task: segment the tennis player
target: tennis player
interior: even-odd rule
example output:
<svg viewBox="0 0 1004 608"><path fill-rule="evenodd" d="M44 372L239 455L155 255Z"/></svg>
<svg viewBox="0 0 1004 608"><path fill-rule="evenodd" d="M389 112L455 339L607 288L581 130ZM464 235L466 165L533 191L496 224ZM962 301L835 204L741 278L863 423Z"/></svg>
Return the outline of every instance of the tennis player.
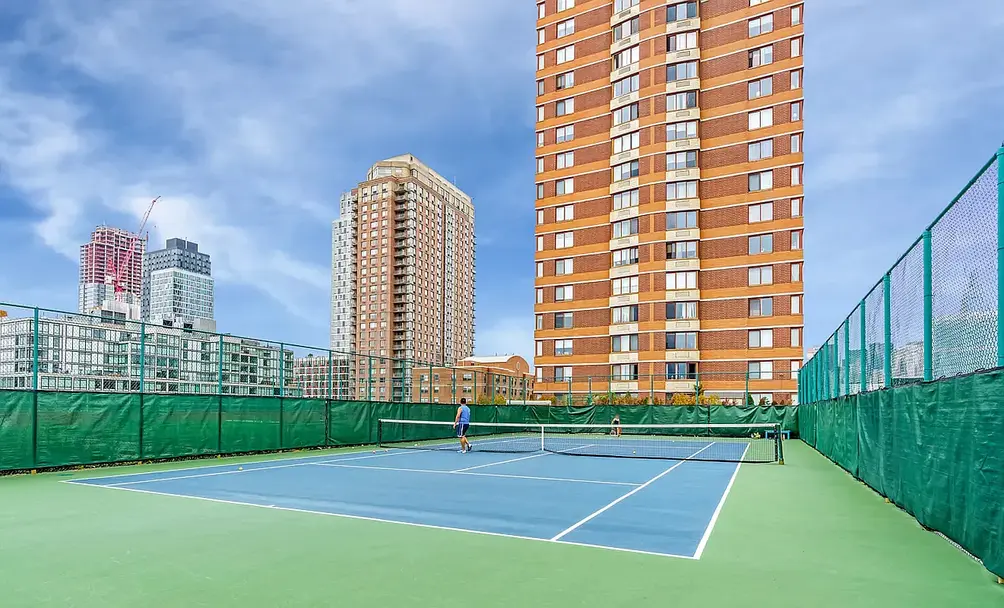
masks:
<svg viewBox="0 0 1004 608"><path fill-rule="evenodd" d="M621 436L621 424L619 416L619 413L614 416L612 423L612 430L611 432L613 435L618 437Z"/></svg>
<svg viewBox="0 0 1004 608"><path fill-rule="evenodd" d="M461 398L459 407L458 407L453 427L456 429L457 435L460 441L461 448L460 453L465 453L471 451L472 447L466 436L469 427L470 419L470 409L465 398Z"/></svg>

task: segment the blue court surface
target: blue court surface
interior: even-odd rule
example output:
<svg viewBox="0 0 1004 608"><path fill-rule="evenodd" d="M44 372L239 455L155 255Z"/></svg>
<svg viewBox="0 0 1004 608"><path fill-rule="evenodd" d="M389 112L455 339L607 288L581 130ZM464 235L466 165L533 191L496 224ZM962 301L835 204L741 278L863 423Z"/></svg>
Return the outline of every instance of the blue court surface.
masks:
<svg viewBox="0 0 1004 608"><path fill-rule="evenodd" d="M519 454L393 449L313 456L252 463L206 466L151 473L115 475L66 482L107 488L410 525L695 559L701 556L740 465L733 463L585 457L546 452Z"/></svg>

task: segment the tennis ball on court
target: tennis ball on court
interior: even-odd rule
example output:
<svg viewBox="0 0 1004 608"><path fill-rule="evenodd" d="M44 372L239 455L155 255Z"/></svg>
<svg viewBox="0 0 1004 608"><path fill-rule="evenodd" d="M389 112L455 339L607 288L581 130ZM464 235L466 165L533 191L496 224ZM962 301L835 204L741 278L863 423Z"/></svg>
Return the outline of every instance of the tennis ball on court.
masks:
<svg viewBox="0 0 1004 608"><path fill-rule="evenodd" d="M242 471L243 469L243 467L239 467L239 469L237 470Z"/></svg>
<svg viewBox="0 0 1004 608"><path fill-rule="evenodd" d="M633 451L633 454L636 454L636 451Z"/></svg>

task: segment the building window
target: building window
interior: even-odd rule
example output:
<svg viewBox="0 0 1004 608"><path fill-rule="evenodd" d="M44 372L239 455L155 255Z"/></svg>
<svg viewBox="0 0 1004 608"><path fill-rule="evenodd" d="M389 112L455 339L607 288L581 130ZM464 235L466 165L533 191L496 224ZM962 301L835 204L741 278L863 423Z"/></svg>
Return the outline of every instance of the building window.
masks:
<svg viewBox="0 0 1004 608"><path fill-rule="evenodd" d="M633 103L629 105L618 109L614 111L614 124L615 126L629 122L638 118L638 103Z"/></svg>
<svg viewBox="0 0 1004 608"><path fill-rule="evenodd" d="M638 350L638 334L631 334L629 335L625 335L613 336L611 340L612 346L612 352L633 352Z"/></svg>
<svg viewBox="0 0 1004 608"><path fill-rule="evenodd" d="M697 151L686 151L684 152L671 153L667 154L667 170L676 170L680 169L693 168L697 167Z"/></svg>
<svg viewBox="0 0 1004 608"><path fill-rule="evenodd" d="M791 72L790 81L790 87L792 90L801 88L801 70L795 70Z"/></svg>
<svg viewBox="0 0 1004 608"><path fill-rule="evenodd" d="M569 231L567 232L557 233L555 237L556 241L556 249L560 249L572 247L574 242L573 232Z"/></svg>
<svg viewBox="0 0 1004 608"><path fill-rule="evenodd" d="M537 83L537 96L542 96L545 92L545 88L544 81L542 80L538 80Z"/></svg>
<svg viewBox="0 0 1004 608"><path fill-rule="evenodd" d="M542 236L538 236L537 239L537 251L544 251L544 237Z"/></svg>
<svg viewBox="0 0 1004 608"><path fill-rule="evenodd" d="M635 64L639 62L640 53L639 46L636 45L617 53L614 57L614 68L615 70Z"/></svg>
<svg viewBox="0 0 1004 608"><path fill-rule="evenodd" d="M689 380L696 379L697 373L697 363L668 363L666 367L667 372L666 375L667 380Z"/></svg>
<svg viewBox="0 0 1004 608"><path fill-rule="evenodd" d="M556 89L559 90L565 89L574 86L574 72L565 72L567 73L559 74L556 78Z"/></svg>
<svg viewBox="0 0 1004 608"><path fill-rule="evenodd" d="M574 18L557 23L557 37L559 38L567 36L573 34L575 31L575 22Z"/></svg>
<svg viewBox="0 0 1004 608"><path fill-rule="evenodd" d="M555 116L562 116L570 114L574 112L574 98L568 98L570 99L562 100L556 102L555 111Z"/></svg>
<svg viewBox="0 0 1004 608"><path fill-rule="evenodd" d="M639 32L639 17L634 17L614 27L614 41L619 41Z"/></svg>
<svg viewBox="0 0 1004 608"><path fill-rule="evenodd" d="M543 328L543 315L535 315L535 329L538 330L542 330Z"/></svg>
<svg viewBox="0 0 1004 608"><path fill-rule="evenodd" d="M671 22L689 19L697 16L697 1L688 2L680 3L667 7L667 22Z"/></svg>
<svg viewBox="0 0 1004 608"><path fill-rule="evenodd" d="M562 64L575 59L575 48L573 44L568 46L557 49L556 56L556 64Z"/></svg>
<svg viewBox="0 0 1004 608"><path fill-rule="evenodd" d="M791 40L791 51L790 53L791 57L799 57L801 54L801 38L796 38Z"/></svg>
<svg viewBox="0 0 1004 608"><path fill-rule="evenodd" d="M689 272L669 272L666 276L666 290L692 290L697 288L697 271L691 271Z"/></svg>
<svg viewBox="0 0 1004 608"><path fill-rule="evenodd" d="M773 362L769 361L759 362L748 362L748 375L751 380L769 380L773 379Z"/></svg>
<svg viewBox="0 0 1004 608"><path fill-rule="evenodd" d="M546 3L542 2L537 5L538 11L538 19L540 19L544 18L546 13L545 8L545 4Z"/></svg>
<svg viewBox="0 0 1004 608"><path fill-rule="evenodd" d="M542 210L538 210L537 213L537 225L541 225L545 223L544 215L544 211Z"/></svg>
<svg viewBox="0 0 1004 608"><path fill-rule="evenodd" d="M767 170L769 171L758 172L749 174L749 192L755 192L769 190L773 189L773 170Z"/></svg>
<svg viewBox="0 0 1004 608"><path fill-rule="evenodd" d="M544 133L542 132L537 132L537 147L541 147L544 146Z"/></svg>
<svg viewBox="0 0 1004 608"><path fill-rule="evenodd" d="M638 5L640 0L616 0L615 5L615 12L619 12Z"/></svg>
<svg viewBox="0 0 1004 608"><path fill-rule="evenodd" d="M545 41L545 29L542 28L537 30L538 36L538 45L543 44Z"/></svg>
<svg viewBox="0 0 1004 608"><path fill-rule="evenodd" d="M539 199L543 199L545 196L544 184L537 184L536 191L536 197L539 201Z"/></svg>
<svg viewBox="0 0 1004 608"><path fill-rule="evenodd" d="M791 296L791 314L795 315L802 314L802 297L798 295L793 295L795 296Z"/></svg>
<svg viewBox="0 0 1004 608"><path fill-rule="evenodd" d="M769 45L749 51L748 56L748 68L755 68L773 63L773 45Z"/></svg>
<svg viewBox="0 0 1004 608"><path fill-rule="evenodd" d="M636 189L615 194L613 198L613 205L615 210L634 207L637 207L639 203L639 191Z"/></svg>
<svg viewBox="0 0 1004 608"><path fill-rule="evenodd" d="M667 243L667 259L697 259L697 241L686 241L684 242L675 242Z"/></svg>
<svg viewBox="0 0 1004 608"><path fill-rule="evenodd" d="M556 155L556 169L563 169L568 168L574 166L574 152L564 152Z"/></svg>
<svg viewBox="0 0 1004 608"><path fill-rule="evenodd" d="M639 277L634 276L632 277L626 277L618 279L614 279L612 282L613 296L638 293L639 289Z"/></svg>
<svg viewBox="0 0 1004 608"><path fill-rule="evenodd" d="M667 213L667 219L666 226L667 230L693 229L697 227L697 211L680 211Z"/></svg>
<svg viewBox="0 0 1004 608"><path fill-rule="evenodd" d="M766 253L771 253L773 250L773 238L772 234L766 234L764 235L757 235L748 237L748 251L749 255L756 255Z"/></svg>
<svg viewBox="0 0 1004 608"><path fill-rule="evenodd" d="M748 89L748 98L751 100L771 95L773 79L772 77L767 77L749 82Z"/></svg>
<svg viewBox="0 0 1004 608"><path fill-rule="evenodd" d="M563 143L574 139L574 125L569 125L564 127L560 127L556 129L556 143Z"/></svg>
<svg viewBox="0 0 1004 608"><path fill-rule="evenodd" d="M636 323L639 319L639 309L638 305L630 305L628 306L617 307L612 309L612 323L615 324Z"/></svg>
<svg viewBox="0 0 1004 608"><path fill-rule="evenodd" d="M670 124L667 125L667 141L695 138L697 137L697 121L689 121Z"/></svg>
<svg viewBox="0 0 1004 608"><path fill-rule="evenodd" d="M617 267L626 266L636 264L638 263L638 248L634 247L612 251L612 266Z"/></svg>
<svg viewBox="0 0 1004 608"><path fill-rule="evenodd" d="M537 290L536 288L536 303L540 304L543 303L544 298L543 297L543 289L538 288Z"/></svg>
<svg viewBox="0 0 1004 608"><path fill-rule="evenodd" d="M769 285L773 283L772 270L772 266L755 266L748 269L748 280L749 286Z"/></svg>
<svg viewBox="0 0 1004 608"><path fill-rule="evenodd" d="M749 317L768 317L773 315L773 300L770 296L763 298L753 298L749 300Z"/></svg>
<svg viewBox="0 0 1004 608"><path fill-rule="evenodd" d="M573 258L557 259L555 265L555 276L561 276L573 274Z"/></svg>
<svg viewBox="0 0 1004 608"><path fill-rule="evenodd" d="M771 139L764 140L750 143L748 147L748 158L749 162L753 162L773 157L773 140Z"/></svg>
<svg viewBox="0 0 1004 608"><path fill-rule="evenodd" d="M544 159L542 158L537 158L536 160L537 168L535 172L540 173L544 172Z"/></svg>
<svg viewBox="0 0 1004 608"><path fill-rule="evenodd" d="M773 330L769 329L764 330L749 330L749 348L773 348Z"/></svg>
<svg viewBox="0 0 1004 608"><path fill-rule="evenodd" d="M802 120L801 111L801 102L793 102L791 105L791 121L793 122Z"/></svg>
<svg viewBox="0 0 1004 608"><path fill-rule="evenodd" d="M767 108L755 111L749 113L748 120L749 130L753 130L773 126L773 108Z"/></svg>
<svg viewBox="0 0 1004 608"><path fill-rule="evenodd" d="M574 205L564 205L556 208L556 221L560 222L563 221L569 221L574 219Z"/></svg>
<svg viewBox="0 0 1004 608"><path fill-rule="evenodd" d="M638 91L640 82L639 75L636 74L614 82L614 97L618 97L629 94L633 92Z"/></svg>
<svg viewBox="0 0 1004 608"><path fill-rule="evenodd" d="M697 346L697 336L696 332L670 332L666 334L666 350L696 350Z"/></svg>
<svg viewBox="0 0 1004 608"><path fill-rule="evenodd" d="M631 218L631 219L620 221L613 224L613 238L622 238L638 234L639 228L639 222L638 218Z"/></svg>
<svg viewBox="0 0 1004 608"><path fill-rule="evenodd" d="M537 55L537 70L543 70L545 66L545 64L544 55L540 54L542 55Z"/></svg>
<svg viewBox="0 0 1004 608"><path fill-rule="evenodd" d="M557 10L560 11L566 10L575 7L575 0L557 0Z"/></svg>
<svg viewBox="0 0 1004 608"><path fill-rule="evenodd" d="M667 41L667 52L673 52L697 48L697 31L693 32L689 32L676 34L668 36Z"/></svg>
<svg viewBox="0 0 1004 608"><path fill-rule="evenodd" d="M679 200L693 198L697 197L697 181L687 181L685 182L672 182L667 184L667 200Z"/></svg>
<svg viewBox="0 0 1004 608"><path fill-rule="evenodd" d="M623 152L638 148L640 144L640 135L637 131L614 138L613 147L614 154L619 154Z"/></svg>
<svg viewBox="0 0 1004 608"><path fill-rule="evenodd" d="M697 78L697 61L692 61L690 62L686 62L674 64L667 66L667 82L672 82L682 80Z"/></svg>
<svg viewBox="0 0 1004 608"><path fill-rule="evenodd" d="M544 276L544 266L543 262L536 262L536 275L538 279ZM542 239L541 237L538 237L538 251L541 251L543 246Z"/></svg>
<svg viewBox="0 0 1004 608"><path fill-rule="evenodd" d="M556 195L559 196L570 194L574 192L574 182L573 178L564 178L566 179L556 180Z"/></svg>
<svg viewBox="0 0 1004 608"><path fill-rule="evenodd" d="M802 184L802 168L798 166L792 167L790 171L791 183L792 186L798 186Z"/></svg>
<svg viewBox="0 0 1004 608"><path fill-rule="evenodd" d="M749 223L756 223L773 220L773 202L765 202L767 203L754 204L749 206Z"/></svg>
<svg viewBox="0 0 1004 608"><path fill-rule="evenodd" d="M793 134L791 138L790 148L792 153L801 153L801 134Z"/></svg>
<svg viewBox="0 0 1004 608"><path fill-rule="evenodd" d="M613 168L613 181L616 182L639 176L639 162L635 160L618 165Z"/></svg>
<svg viewBox="0 0 1004 608"><path fill-rule="evenodd" d="M568 329L573 327L573 313L569 312L564 312L562 313L555 313L554 318L554 329Z"/></svg>
<svg viewBox="0 0 1004 608"><path fill-rule="evenodd" d="M796 6L791 8L791 25L799 25L801 22L802 10L802 6Z"/></svg>
<svg viewBox="0 0 1004 608"><path fill-rule="evenodd" d="M802 230L791 231L791 250L802 250Z"/></svg>
<svg viewBox="0 0 1004 608"><path fill-rule="evenodd" d="M667 95L667 112L689 109L697 107L697 91L690 91L688 92L684 92Z"/></svg>
<svg viewBox="0 0 1004 608"><path fill-rule="evenodd" d="M543 343L540 341L536 341L535 344L535 352L536 356L542 356L543 352Z"/></svg>
<svg viewBox="0 0 1004 608"><path fill-rule="evenodd" d="M750 20L748 27L749 37L753 37L768 33L773 31L773 13L769 13L760 17Z"/></svg>
<svg viewBox="0 0 1004 608"><path fill-rule="evenodd" d="M554 371L554 382L572 382L572 367L570 366L553 367Z"/></svg>
<svg viewBox="0 0 1004 608"><path fill-rule="evenodd" d="M666 316L667 320L676 320L697 319L697 302L669 302L666 306Z"/></svg>
<svg viewBox="0 0 1004 608"><path fill-rule="evenodd" d="M801 347L801 328L791 328L790 342L792 347Z"/></svg>
<svg viewBox="0 0 1004 608"><path fill-rule="evenodd" d="M612 366L612 379L615 381L636 381L638 378L638 364L620 364Z"/></svg>
<svg viewBox="0 0 1004 608"><path fill-rule="evenodd" d="M564 340L556 340L554 344L555 346L555 356L567 356L572 355L573 351L573 341L569 339Z"/></svg>

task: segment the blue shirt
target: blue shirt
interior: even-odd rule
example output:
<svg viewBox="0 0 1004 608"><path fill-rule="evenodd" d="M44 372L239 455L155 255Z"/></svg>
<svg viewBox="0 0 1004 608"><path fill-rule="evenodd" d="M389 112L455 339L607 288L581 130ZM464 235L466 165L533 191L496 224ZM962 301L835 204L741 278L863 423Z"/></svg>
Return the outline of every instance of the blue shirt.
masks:
<svg viewBox="0 0 1004 608"><path fill-rule="evenodd" d="M466 405L460 405L460 417L459 424L469 424L470 418L470 408Z"/></svg>

